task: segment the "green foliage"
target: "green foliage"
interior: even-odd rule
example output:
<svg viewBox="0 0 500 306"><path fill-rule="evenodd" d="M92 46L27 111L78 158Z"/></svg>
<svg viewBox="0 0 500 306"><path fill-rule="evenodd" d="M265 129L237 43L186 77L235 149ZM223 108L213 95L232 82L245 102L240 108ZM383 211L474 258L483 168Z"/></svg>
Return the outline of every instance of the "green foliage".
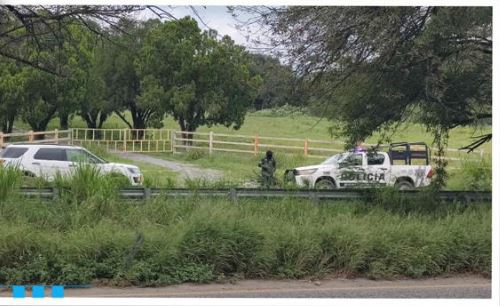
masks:
<svg viewBox="0 0 500 306"><path fill-rule="evenodd" d="M14 166L10 166L0 165L0 202L6 201L14 193L15 193L17 188L21 185L22 181L22 172L18 168Z"/></svg>
<svg viewBox="0 0 500 306"><path fill-rule="evenodd" d="M202 33L196 22L188 17L179 20L165 22L148 32L143 46L140 51L141 55L136 59L135 64L141 79L141 94L139 98L140 105L148 105L155 109L161 109L174 117L183 131L195 131L200 125L209 125L222 124L227 127L232 126L237 129L242 125L245 113L253 100L257 80L251 78L248 69L248 58L243 48L237 45L227 36L217 41L215 33L210 31Z"/></svg>
<svg viewBox="0 0 500 306"><path fill-rule="evenodd" d="M436 215L432 210L401 214L389 207L385 208L378 205L363 212L356 208L363 203L348 202L314 203L302 200L242 200L232 204L226 200L194 197L186 199L157 198L138 205L115 199L103 200L95 197L84 201L81 206L64 198L48 203L37 200L8 200L3 203L0 218L0 282L7 285L18 283L44 283L85 284L97 279L110 285L129 284L140 286L156 286L186 282L207 282L234 276L247 278L264 277L284 278L317 277L332 273L381 279L408 277L416 278L466 272L491 274L491 209L488 203L480 203L458 210L451 204L436 208L444 212Z"/></svg>
<svg viewBox="0 0 500 306"><path fill-rule="evenodd" d="M376 133L388 134L394 126L410 120L424 124L434 135L434 142L440 148L445 148L448 130L458 126L477 125L492 118L492 38L492 7L309 7L296 6L278 10L264 8L256 10L261 16L260 21L279 35L274 44L286 47L293 66L308 89L310 103L317 113L330 119L335 125L331 130L334 135L345 137L350 147ZM445 164L438 164L435 183L437 187L443 186L446 177Z"/></svg>
<svg viewBox="0 0 500 306"><path fill-rule="evenodd" d="M464 190L479 190L492 191L492 164L491 159L483 158L479 160L469 159L465 159L461 161L461 165L460 169L462 176L460 183L460 188Z"/></svg>
<svg viewBox="0 0 500 306"><path fill-rule="evenodd" d="M249 71L252 76L258 76L261 80L253 106L257 110L272 108L277 108L289 105L301 105L305 102L296 88L297 78L294 74L292 67L281 64L278 58L267 55L255 53L256 54L249 54L251 60L249 66Z"/></svg>
<svg viewBox="0 0 500 306"><path fill-rule="evenodd" d="M238 222L226 220L218 220L215 222L208 222L201 220L196 223L192 224L191 228L185 234L180 246L180 254L185 260L200 264L208 265L213 267L215 273L220 274L248 273L253 270L258 251L263 246L264 237L254 229Z"/></svg>
<svg viewBox="0 0 500 306"><path fill-rule="evenodd" d="M56 176L54 183L56 187L60 188L69 192L70 196L78 201L82 201L93 197L97 197L105 201L118 197L118 190L126 186L130 185L128 178L119 173L115 173L103 174L98 167L91 164L78 164L75 169L74 173L68 177Z"/></svg>

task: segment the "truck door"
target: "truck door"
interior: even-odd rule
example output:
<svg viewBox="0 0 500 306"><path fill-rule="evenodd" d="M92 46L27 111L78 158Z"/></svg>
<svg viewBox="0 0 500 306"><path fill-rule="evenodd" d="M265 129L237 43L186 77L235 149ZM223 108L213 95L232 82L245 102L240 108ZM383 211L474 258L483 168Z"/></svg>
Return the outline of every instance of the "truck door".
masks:
<svg viewBox="0 0 500 306"><path fill-rule="evenodd" d="M390 180L390 162L385 154L380 153L376 152L368 152L367 155L366 184L370 186L385 186Z"/></svg>
<svg viewBox="0 0 500 306"><path fill-rule="evenodd" d="M343 159L339 163L339 168L337 174L336 181L339 182L339 188L356 188L361 187L365 185L365 173L363 165L363 153L352 153L348 155Z"/></svg>

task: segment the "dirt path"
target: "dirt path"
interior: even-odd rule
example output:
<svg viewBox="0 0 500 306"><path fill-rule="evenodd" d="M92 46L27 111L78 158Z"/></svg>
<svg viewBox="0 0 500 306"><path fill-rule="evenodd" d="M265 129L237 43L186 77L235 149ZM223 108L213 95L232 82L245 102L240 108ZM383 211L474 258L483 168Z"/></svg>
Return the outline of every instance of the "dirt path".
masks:
<svg viewBox="0 0 500 306"><path fill-rule="evenodd" d="M247 280L239 281L233 284L186 284L156 288L123 287L125 288L95 287L87 289L65 289L65 297L171 297L246 298L388 298L491 298L491 280L480 276L455 276L447 278L430 278L426 279L389 281L385 280L376 281L365 279L341 279L335 278L318 281L296 280Z"/></svg>
<svg viewBox="0 0 500 306"><path fill-rule="evenodd" d="M139 162L147 163L168 169L179 174L180 179L204 179L212 181L220 180L223 176L223 172L218 170L210 169L203 169L191 164L183 163L174 161L170 161L150 156L143 154L127 152L113 152L120 156L127 159Z"/></svg>

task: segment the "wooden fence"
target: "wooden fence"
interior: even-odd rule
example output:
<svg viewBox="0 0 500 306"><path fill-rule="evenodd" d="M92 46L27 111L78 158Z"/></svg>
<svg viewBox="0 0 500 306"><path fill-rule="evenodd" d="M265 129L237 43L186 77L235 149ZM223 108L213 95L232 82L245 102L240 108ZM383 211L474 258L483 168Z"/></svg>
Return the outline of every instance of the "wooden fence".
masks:
<svg viewBox="0 0 500 306"><path fill-rule="evenodd" d="M228 152L258 155L268 150L286 153L301 154L308 157L324 159L336 153L343 152L345 143L337 140L317 140L306 138L295 138L273 137L257 135L242 135L207 132L185 132L168 129L99 129L75 128L70 130L20 133L0 134L0 147L13 143L25 142L32 143L65 143L81 145L89 145L93 144L102 146L111 151L144 152L168 152L176 154L192 150L201 150L211 155L220 152ZM472 155L462 150L448 148L446 159L456 161ZM484 150L471 153L475 158L484 156ZM367 147L375 144L366 144Z"/></svg>
<svg viewBox="0 0 500 306"><path fill-rule="evenodd" d="M134 152L172 152L172 144L171 140L172 130L168 129L100 129L74 128L72 131L72 143L75 144L84 145L95 144L104 146L108 150Z"/></svg>
<svg viewBox="0 0 500 306"><path fill-rule="evenodd" d="M9 144L14 143L19 143L58 144L64 144L71 143L72 135L72 130L58 130L56 129L52 131L45 131L35 132L31 131L27 132L20 132L5 134L0 131L0 148L2 148Z"/></svg>

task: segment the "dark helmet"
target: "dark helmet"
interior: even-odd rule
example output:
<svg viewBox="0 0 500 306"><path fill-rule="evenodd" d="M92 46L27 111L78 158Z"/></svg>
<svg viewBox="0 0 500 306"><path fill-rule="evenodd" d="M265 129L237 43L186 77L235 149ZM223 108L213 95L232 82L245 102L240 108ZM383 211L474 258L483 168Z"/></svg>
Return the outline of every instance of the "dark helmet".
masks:
<svg viewBox="0 0 500 306"><path fill-rule="evenodd" d="M271 159L273 156L273 152L270 150L269 149L266 153L266 157L267 159Z"/></svg>

